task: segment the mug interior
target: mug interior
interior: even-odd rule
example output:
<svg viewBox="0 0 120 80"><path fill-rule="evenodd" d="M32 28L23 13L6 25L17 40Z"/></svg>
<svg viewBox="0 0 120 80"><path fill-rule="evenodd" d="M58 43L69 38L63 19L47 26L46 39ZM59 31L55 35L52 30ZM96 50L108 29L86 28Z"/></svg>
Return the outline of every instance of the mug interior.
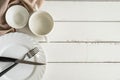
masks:
<svg viewBox="0 0 120 80"><path fill-rule="evenodd" d="M17 5L10 7L7 11L5 16L6 20L6 21L8 24L10 26L17 29L25 27L26 23L27 24L29 17L29 13L26 8L23 8L25 7L18 5Z"/></svg>
<svg viewBox="0 0 120 80"><path fill-rule="evenodd" d="M38 11L34 13L33 13L30 18L29 21L29 27L32 32L36 35L38 36L42 35L46 35L47 34L52 30L54 23L53 19L50 14L44 11Z"/></svg>

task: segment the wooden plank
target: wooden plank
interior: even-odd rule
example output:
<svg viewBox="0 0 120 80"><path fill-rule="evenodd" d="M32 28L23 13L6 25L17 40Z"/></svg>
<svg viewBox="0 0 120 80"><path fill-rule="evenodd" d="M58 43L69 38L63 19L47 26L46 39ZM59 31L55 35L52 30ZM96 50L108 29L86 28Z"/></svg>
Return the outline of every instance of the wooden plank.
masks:
<svg viewBox="0 0 120 80"><path fill-rule="evenodd" d="M120 2L88 2L72 1L46 1L42 7L42 10L45 10L49 12L53 17L55 21L120 21Z"/></svg>
<svg viewBox="0 0 120 80"><path fill-rule="evenodd" d="M63 63L64 61L68 62L69 60L69 62L76 61L85 61L86 55L87 57L86 52L86 48L84 47L87 47L82 45L76 44L68 44L70 43L66 44L62 43L64 44L55 44L45 43L40 44L42 45L44 51L47 56L47 61L50 62L57 62L55 61L60 62L62 61Z"/></svg>
<svg viewBox="0 0 120 80"><path fill-rule="evenodd" d="M119 37L120 31L120 23L115 23L111 22L110 24L110 22L106 23L102 22L103 23L95 22L97 23L91 22L55 22L54 28L53 28L52 32L47 35L48 41L74 41L72 42L77 41L120 41L120 35Z"/></svg>
<svg viewBox="0 0 120 80"><path fill-rule="evenodd" d="M55 64L49 63L47 66L46 72L43 78L43 80L120 80L120 64L76 64L72 63L68 64L57 64L57 63Z"/></svg>
<svg viewBox="0 0 120 80"><path fill-rule="evenodd" d="M120 44L108 44L110 43L106 44L103 43L99 44L94 44L78 43L41 43L42 46L44 51L47 56L47 62L120 62Z"/></svg>

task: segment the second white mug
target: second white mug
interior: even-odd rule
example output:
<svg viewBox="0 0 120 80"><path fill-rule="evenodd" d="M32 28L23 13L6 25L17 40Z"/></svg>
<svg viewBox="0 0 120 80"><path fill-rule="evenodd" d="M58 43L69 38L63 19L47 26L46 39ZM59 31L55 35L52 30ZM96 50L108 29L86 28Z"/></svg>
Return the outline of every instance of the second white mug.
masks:
<svg viewBox="0 0 120 80"><path fill-rule="evenodd" d="M52 30L54 23L53 19L49 13L45 11L37 11L33 13L29 19L29 24L28 22L29 25L29 29L30 27L31 32L37 36L46 35L47 34Z"/></svg>

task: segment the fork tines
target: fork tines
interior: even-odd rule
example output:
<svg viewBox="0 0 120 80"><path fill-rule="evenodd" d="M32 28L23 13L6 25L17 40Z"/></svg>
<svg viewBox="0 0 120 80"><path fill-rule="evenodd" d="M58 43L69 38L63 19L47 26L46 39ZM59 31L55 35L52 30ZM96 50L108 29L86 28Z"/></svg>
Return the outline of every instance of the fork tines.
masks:
<svg viewBox="0 0 120 80"><path fill-rule="evenodd" d="M39 52L39 50L36 46L34 49L30 50L27 54L27 55L30 59L32 57Z"/></svg>

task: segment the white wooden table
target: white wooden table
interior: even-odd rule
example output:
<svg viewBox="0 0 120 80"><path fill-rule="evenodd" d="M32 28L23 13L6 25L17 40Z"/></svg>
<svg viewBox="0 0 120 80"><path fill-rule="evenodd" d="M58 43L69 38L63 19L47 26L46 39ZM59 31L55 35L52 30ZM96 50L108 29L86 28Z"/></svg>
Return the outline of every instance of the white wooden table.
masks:
<svg viewBox="0 0 120 80"><path fill-rule="evenodd" d="M81 0L82 1L77 0L63 1L65 0L59 1L55 1L50 0L45 2L42 8L42 10L46 10L47 11L53 16L55 23L54 29L52 31L47 37L48 41L41 41L40 39L40 44L41 44L47 56L47 65L46 72L43 78L43 80L120 80L120 1L118 0L103 0L99 1L91 0L92 1L86 0L87 1Z"/></svg>

